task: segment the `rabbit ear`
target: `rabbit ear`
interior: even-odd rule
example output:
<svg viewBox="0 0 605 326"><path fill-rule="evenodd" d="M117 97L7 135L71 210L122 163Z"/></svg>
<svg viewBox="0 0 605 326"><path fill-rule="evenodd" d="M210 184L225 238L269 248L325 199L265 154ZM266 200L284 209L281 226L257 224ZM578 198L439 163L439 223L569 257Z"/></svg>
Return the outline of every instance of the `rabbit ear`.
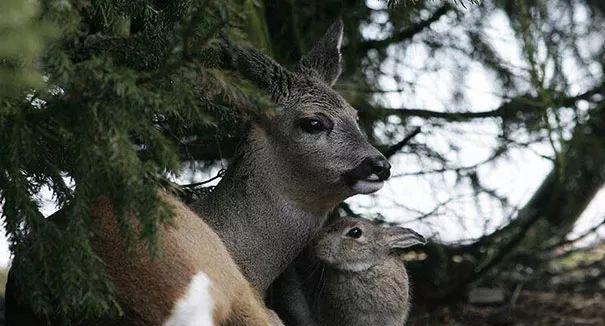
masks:
<svg viewBox="0 0 605 326"><path fill-rule="evenodd" d="M420 244L426 244L426 240L423 236L412 230L408 228L398 227L389 227L387 230L388 235L388 239L389 245L391 249L401 249L409 247Z"/></svg>

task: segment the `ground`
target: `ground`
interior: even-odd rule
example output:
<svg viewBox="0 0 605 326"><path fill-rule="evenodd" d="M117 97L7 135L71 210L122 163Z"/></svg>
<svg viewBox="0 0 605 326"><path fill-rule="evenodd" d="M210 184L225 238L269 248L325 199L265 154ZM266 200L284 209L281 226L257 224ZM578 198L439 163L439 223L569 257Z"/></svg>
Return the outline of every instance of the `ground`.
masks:
<svg viewBox="0 0 605 326"><path fill-rule="evenodd" d="M516 299L509 298L507 304L496 306L477 306L466 303L460 303L448 306L423 306L417 304L413 306L408 326L480 326L484 325L549 326L593 325L598 326L605 326L605 292L602 284L597 284L591 292L589 288L584 288L580 294L568 291L543 291L533 290L520 292ZM3 297L7 270L0 269L0 297ZM0 326L4 323L0 315Z"/></svg>
<svg viewBox="0 0 605 326"><path fill-rule="evenodd" d="M509 304L501 306L474 306L466 303L449 306L428 307L414 306L408 326L455 326L506 325L531 326L548 325L548 326L589 325L605 326L605 293L572 293L566 292L556 293L552 292L522 291L513 305Z"/></svg>

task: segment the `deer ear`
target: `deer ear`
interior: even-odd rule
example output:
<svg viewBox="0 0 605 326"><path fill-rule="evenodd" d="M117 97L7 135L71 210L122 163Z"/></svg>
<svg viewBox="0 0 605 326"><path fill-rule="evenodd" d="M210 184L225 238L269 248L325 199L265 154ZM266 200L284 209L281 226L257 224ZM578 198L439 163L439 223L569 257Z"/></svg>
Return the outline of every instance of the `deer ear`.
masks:
<svg viewBox="0 0 605 326"><path fill-rule="evenodd" d="M331 25L325 34L315 44L309 53L302 58L299 64L299 72L306 73L316 74L318 78L331 86L336 82L341 72L341 53L340 53L343 35L343 23L340 19Z"/></svg>
<svg viewBox="0 0 605 326"><path fill-rule="evenodd" d="M425 245L426 241L424 237L416 232L410 229L401 227L393 227L388 228L387 232L388 236L388 241L390 248L395 249L401 249L409 247L420 244Z"/></svg>
<svg viewBox="0 0 605 326"><path fill-rule="evenodd" d="M233 69L237 71L246 78L267 92L271 97L274 102L279 104L282 100L288 97L290 93L290 87L293 77L292 73L269 57L254 48L238 47L232 44L227 40L221 40L219 46L222 52L223 60L223 66L229 69Z"/></svg>

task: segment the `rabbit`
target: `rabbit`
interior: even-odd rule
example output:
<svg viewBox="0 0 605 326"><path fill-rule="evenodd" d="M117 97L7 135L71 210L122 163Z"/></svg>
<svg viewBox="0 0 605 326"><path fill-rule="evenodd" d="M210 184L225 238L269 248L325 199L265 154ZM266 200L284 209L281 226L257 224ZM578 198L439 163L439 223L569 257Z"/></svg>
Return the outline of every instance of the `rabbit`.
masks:
<svg viewBox="0 0 605 326"><path fill-rule="evenodd" d="M310 245L304 256L299 257L295 265L291 265L278 281L276 293L280 296L281 306L277 308L286 325L354 326L359 325L400 326L406 323L410 305L409 284L404 262L394 250L427 243L423 236L410 229L359 218L342 218L334 223L322 229ZM323 266L319 272L316 266L316 260Z"/></svg>

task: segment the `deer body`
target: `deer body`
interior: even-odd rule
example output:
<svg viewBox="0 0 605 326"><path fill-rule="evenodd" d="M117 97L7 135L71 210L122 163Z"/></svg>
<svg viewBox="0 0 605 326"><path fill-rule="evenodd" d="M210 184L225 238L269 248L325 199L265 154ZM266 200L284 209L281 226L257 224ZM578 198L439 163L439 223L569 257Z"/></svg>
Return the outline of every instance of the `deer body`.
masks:
<svg viewBox="0 0 605 326"><path fill-rule="evenodd" d="M173 207L175 214L171 225L162 226L158 231L158 259L151 259L146 246L141 243L136 243L132 251L127 250L127 244L120 232L109 201L103 198L90 210L98 233L93 240L93 246L108 267L108 273L115 286L122 305L125 309L125 318L119 321L125 325L161 325L170 326L193 325L252 325L265 326L271 324L270 317L258 295L243 276L231 258L223 243L213 230L181 202L172 196L164 194L160 197Z"/></svg>
<svg viewBox="0 0 605 326"><path fill-rule="evenodd" d="M296 257L323 223L332 206L318 207L307 207L284 196L280 188L277 175L270 175L271 164L263 165L261 161L257 161L259 157L248 157L244 155L239 161L235 161L222 180L206 200L192 204L195 209L216 231L222 238L246 277L260 293L264 293L273 281Z"/></svg>

